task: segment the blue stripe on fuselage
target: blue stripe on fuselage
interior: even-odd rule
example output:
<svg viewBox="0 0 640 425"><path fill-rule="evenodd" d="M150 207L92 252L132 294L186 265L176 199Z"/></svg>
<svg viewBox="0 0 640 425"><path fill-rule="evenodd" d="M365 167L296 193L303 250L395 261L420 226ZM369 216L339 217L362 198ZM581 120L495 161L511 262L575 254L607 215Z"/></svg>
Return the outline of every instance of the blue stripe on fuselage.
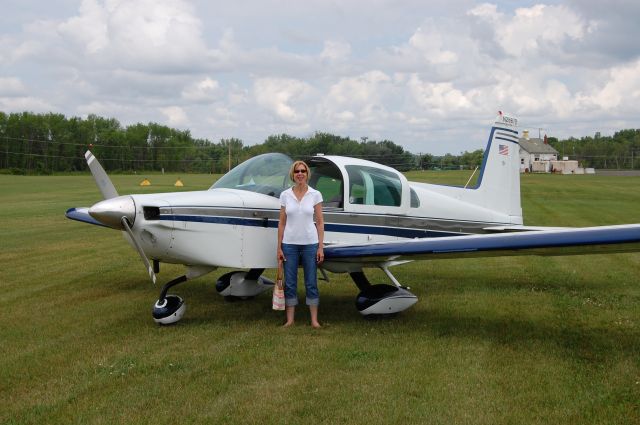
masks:
<svg viewBox="0 0 640 425"><path fill-rule="evenodd" d="M325 223L324 230L327 232L369 234L391 236L405 238L420 238L435 237L458 236L463 234L452 232L405 228L358 225L342 224ZM182 215L161 215L158 220L222 224L254 227L277 228L278 224L277 220L266 219L262 218L249 218L214 216Z"/></svg>

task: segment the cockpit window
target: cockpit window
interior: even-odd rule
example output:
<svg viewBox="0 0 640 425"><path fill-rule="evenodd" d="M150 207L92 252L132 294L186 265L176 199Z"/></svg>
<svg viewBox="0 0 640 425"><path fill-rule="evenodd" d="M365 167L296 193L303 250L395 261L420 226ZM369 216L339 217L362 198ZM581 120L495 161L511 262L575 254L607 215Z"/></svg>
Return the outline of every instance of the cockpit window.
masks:
<svg viewBox="0 0 640 425"><path fill-rule="evenodd" d="M264 194L278 198L281 192L290 186L289 171L293 161L287 155L276 153L270 153L257 156L248 160L237 166L214 183L211 189L220 188L239 189Z"/></svg>
<svg viewBox="0 0 640 425"><path fill-rule="evenodd" d="M341 172L333 163L323 160L312 159L309 163L311 169L310 186L321 192L323 199L323 206L325 209L338 208L343 208L343 182Z"/></svg>
<svg viewBox="0 0 640 425"><path fill-rule="evenodd" d="M372 167L355 165L346 165L350 183L349 192L349 202L352 204L377 205L386 206L400 206L401 202L401 182L398 176L391 172Z"/></svg>
<svg viewBox="0 0 640 425"><path fill-rule="evenodd" d="M412 208L416 208L420 207L420 200L417 194L413 188L410 188L410 207Z"/></svg>

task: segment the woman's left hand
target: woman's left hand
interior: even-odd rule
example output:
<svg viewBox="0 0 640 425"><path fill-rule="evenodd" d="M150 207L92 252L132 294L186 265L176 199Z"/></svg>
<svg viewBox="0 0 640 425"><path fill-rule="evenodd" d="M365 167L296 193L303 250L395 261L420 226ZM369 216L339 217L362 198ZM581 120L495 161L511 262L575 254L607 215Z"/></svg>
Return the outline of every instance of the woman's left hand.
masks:
<svg viewBox="0 0 640 425"><path fill-rule="evenodd" d="M321 247L319 247L316 255L317 263L320 264L324 261L324 255L323 248Z"/></svg>

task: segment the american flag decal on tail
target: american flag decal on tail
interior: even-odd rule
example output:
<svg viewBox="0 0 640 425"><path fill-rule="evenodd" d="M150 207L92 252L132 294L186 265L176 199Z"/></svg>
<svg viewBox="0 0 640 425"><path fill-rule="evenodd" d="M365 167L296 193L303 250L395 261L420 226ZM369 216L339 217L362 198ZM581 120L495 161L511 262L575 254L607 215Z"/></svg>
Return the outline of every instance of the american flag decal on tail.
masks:
<svg viewBox="0 0 640 425"><path fill-rule="evenodd" d="M500 155L508 155L509 151L509 149L508 145L504 145L500 144L498 147L499 149L498 151Z"/></svg>

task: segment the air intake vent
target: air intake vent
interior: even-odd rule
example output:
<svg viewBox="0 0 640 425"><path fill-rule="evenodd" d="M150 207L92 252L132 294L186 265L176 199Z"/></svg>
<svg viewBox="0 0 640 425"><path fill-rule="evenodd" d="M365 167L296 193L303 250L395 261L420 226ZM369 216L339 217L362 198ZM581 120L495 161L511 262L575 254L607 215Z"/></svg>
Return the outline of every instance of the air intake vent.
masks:
<svg viewBox="0 0 640 425"><path fill-rule="evenodd" d="M144 206L146 207L143 207L144 218L147 220L158 220L160 216L160 211L159 207L150 207Z"/></svg>

